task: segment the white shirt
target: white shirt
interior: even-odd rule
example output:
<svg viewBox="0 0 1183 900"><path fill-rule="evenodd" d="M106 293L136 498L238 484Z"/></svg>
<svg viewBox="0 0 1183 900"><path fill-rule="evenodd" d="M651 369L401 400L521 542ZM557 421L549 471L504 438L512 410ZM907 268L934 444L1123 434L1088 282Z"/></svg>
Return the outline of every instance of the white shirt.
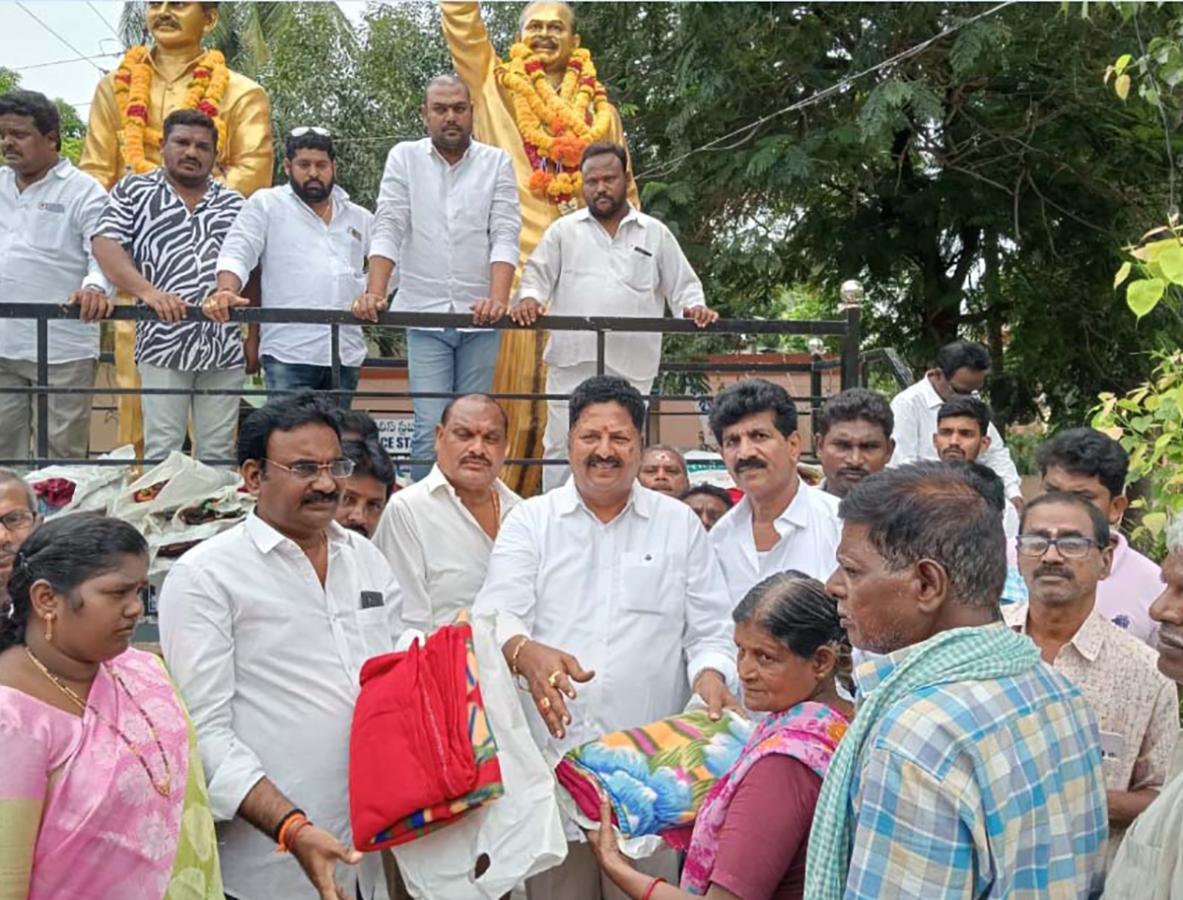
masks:
<svg viewBox="0 0 1183 900"><path fill-rule="evenodd" d="M485 579L489 556L494 543L456 494L455 490L436 464L427 477L396 493L387 504L372 540L385 555L396 575L403 593L403 618L406 625L428 632L453 621L458 612L470 608ZM500 501L501 522L522 499L498 479L493 484Z"/></svg>
<svg viewBox="0 0 1183 900"><path fill-rule="evenodd" d="M333 188L331 221L326 224L287 184L255 192L246 202L224 240L216 269L233 273L245 285L253 269L262 261L261 304L263 308L318 308L348 311L367 283L364 268L370 242L373 214L349 200L348 194L338 186ZM271 356L283 363L331 366L330 326L324 325L292 324L260 324L260 356ZM341 365L359 367L367 354L361 326L343 326L339 328Z"/></svg>
<svg viewBox="0 0 1183 900"><path fill-rule="evenodd" d="M250 789L265 776L315 823L351 847L348 790L348 748L360 669L367 658L392 651L401 628L399 588L382 554L365 539L331 522L328 529L329 563L324 587L299 546L252 513L245 521L190 550L174 564L163 584L159 604L161 642L168 667L183 697L197 733L214 818L218 823L219 852L226 892L242 900L317 897L294 858L274 852L274 842L235 814ZM370 854L362 865L362 890L382 876L378 856ZM341 868L343 884L354 880Z"/></svg>
<svg viewBox="0 0 1183 900"><path fill-rule="evenodd" d="M793 499L775 521L774 527L781 539L771 549L762 553L756 550L750 498L746 496L720 519L710 533L710 540L722 566L732 604L738 604L752 587L770 575L794 569L825 583L836 567L836 552L841 535L841 523L837 514L839 499L798 479L798 487Z"/></svg>
<svg viewBox="0 0 1183 900"><path fill-rule="evenodd" d="M530 297L548 306L549 314L569 316L617 316L658 318L664 316L667 303L673 315L680 317L687 308L705 305L702 285L671 232L662 222L631 207L612 238L586 207L555 221L547 229L524 267L518 294L519 301ZM654 379L659 367L662 337L659 333L608 334L605 347L605 365L629 379L641 381ZM553 331L544 354L546 362L557 367L596 361L596 340L594 332Z"/></svg>
<svg viewBox="0 0 1183 900"><path fill-rule="evenodd" d="M730 598L705 531L689 506L635 484L627 507L610 523L602 523L582 502L573 480L556 489L521 502L508 516L493 549L486 581L474 605L474 615L497 614L498 645L519 634L574 655L585 670L595 670L593 681L575 687L579 696L568 704L573 720L561 741L552 739L528 695L522 695L526 714L539 746L562 752L608 732L646 724L680 712L690 697L690 685L699 672L711 667L734 684L736 671Z"/></svg>
<svg viewBox="0 0 1183 900"><path fill-rule="evenodd" d="M394 310L443 313L469 313L473 304L489 296L491 263L518 264L521 215L517 184L509 154L498 148L472 140L463 157L453 166L438 153L429 138L396 144L388 154L377 203L371 252L396 262L399 289L392 304Z"/></svg>
<svg viewBox="0 0 1183 900"><path fill-rule="evenodd" d="M109 294L109 285L91 252L91 241L108 196L96 179L74 167L70 161L63 158L41 179L18 192L15 169L0 166L0 302L21 303L65 304L70 294L86 285ZM55 364L98 357L99 350L99 324L76 321L51 321L48 326L49 362ZM31 319L6 319L0 327L0 359L34 361L37 357L36 322Z"/></svg>
<svg viewBox="0 0 1183 900"><path fill-rule="evenodd" d="M894 397L890 403L894 418L894 431L895 449L888 465L896 466L920 460L936 460L940 458L933 444L933 436L937 429L937 413L944 402L926 376ZM992 422L987 429L991 444L978 458L978 462L991 468L1003 481L1007 498L1021 497L1021 480L1007 448Z"/></svg>

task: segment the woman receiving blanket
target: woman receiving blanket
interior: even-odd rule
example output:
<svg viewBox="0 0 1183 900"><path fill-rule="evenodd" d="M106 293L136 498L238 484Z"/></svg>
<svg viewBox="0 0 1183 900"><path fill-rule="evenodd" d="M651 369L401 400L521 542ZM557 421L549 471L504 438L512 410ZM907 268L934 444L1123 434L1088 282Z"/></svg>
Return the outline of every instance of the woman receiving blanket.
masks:
<svg viewBox="0 0 1183 900"><path fill-rule="evenodd" d="M593 850L608 877L633 900L667 900L702 895L713 900L784 900L803 897L806 850L815 804L832 755L853 714L853 707L837 695L836 678L849 672L849 645L839 621L836 605L819 582L793 570L766 578L749 592L733 613L739 672L747 709L768 715L757 725L736 762L712 787L697 814L680 888L650 878L634 869L619 850L613 828L602 828L589 834ZM612 810L605 797L599 820L610 821Z"/></svg>
<svg viewBox="0 0 1183 900"><path fill-rule="evenodd" d="M91 900L203 900L223 897L214 830L193 731L160 660L128 646L143 609L139 594L147 582L148 552L142 535L123 521L81 513L63 516L37 529L16 555L8 590L12 605L0 628L0 900L45 900L70 897Z"/></svg>

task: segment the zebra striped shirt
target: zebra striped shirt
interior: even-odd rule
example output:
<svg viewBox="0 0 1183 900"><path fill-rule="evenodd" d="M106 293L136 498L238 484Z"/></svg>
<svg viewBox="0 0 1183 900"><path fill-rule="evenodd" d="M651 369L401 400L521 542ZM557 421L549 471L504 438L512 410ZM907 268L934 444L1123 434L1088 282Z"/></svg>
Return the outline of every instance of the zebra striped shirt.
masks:
<svg viewBox="0 0 1183 900"><path fill-rule="evenodd" d="M241 194L211 180L206 194L191 213L168 181L162 168L146 174L125 176L113 189L98 224L96 236L112 239L123 245L142 276L160 291L175 294L191 305L198 305L215 289L216 264L222 242L245 201ZM221 325L201 318L177 323L141 321L136 324L135 362L187 371L233 368L244 364L240 325Z"/></svg>

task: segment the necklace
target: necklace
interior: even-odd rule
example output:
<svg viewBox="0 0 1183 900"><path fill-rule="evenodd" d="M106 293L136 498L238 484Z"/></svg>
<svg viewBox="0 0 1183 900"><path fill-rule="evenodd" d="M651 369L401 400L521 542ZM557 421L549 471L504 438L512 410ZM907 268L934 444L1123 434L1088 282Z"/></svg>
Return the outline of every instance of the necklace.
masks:
<svg viewBox="0 0 1183 900"><path fill-rule="evenodd" d="M163 781L159 782L155 778L147 761L127 735L115 724L106 720L97 710L56 676L25 646L25 653L42 674L82 711L90 710L98 720L107 725L117 734L143 767L153 787L160 796L167 797L171 796L171 769L169 761L151 718L137 701L118 673L108 665L104 667L147 723L151 735L155 743L163 763L165 774Z"/></svg>

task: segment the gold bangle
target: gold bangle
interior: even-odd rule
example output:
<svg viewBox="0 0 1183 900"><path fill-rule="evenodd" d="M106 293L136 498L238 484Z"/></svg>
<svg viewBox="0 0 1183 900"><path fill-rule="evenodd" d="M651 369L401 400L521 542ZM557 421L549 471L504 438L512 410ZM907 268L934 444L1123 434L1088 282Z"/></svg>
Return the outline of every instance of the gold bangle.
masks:
<svg viewBox="0 0 1183 900"><path fill-rule="evenodd" d="M523 647L531 640L528 636L523 636L511 654L510 663L511 674L516 676L521 674L517 668L517 660Z"/></svg>

